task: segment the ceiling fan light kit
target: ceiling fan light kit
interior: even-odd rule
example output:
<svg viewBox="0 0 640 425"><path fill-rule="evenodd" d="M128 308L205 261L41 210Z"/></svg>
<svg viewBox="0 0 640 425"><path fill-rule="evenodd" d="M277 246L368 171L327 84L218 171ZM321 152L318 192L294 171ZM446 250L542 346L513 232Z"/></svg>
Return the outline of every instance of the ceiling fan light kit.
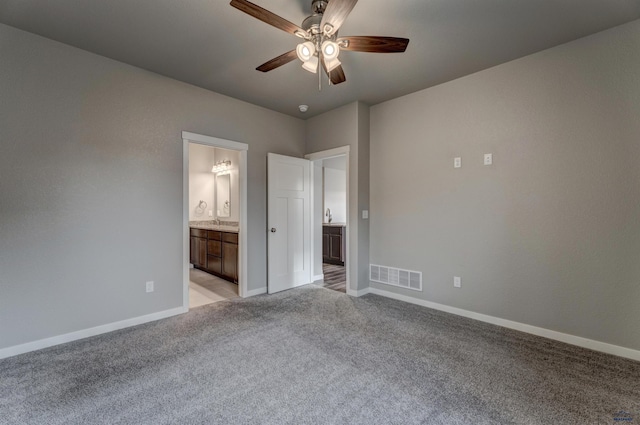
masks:
<svg viewBox="0 0 640 425"><path fill-rule="evenodd" d="M316 73L318 68L319 62L318 58L317 56L313 56L308 60L303 62L302 67L304 69L312 73Z"/></svg>
<svg viewBox="0 0 640 425"><path fill-rule="evenodd" d="M316 48L312 42L307 41L299 44L296 49L296 54L297 52L298 57L301 61L305 62L309 60L314 56L316 52Z"/></svg>
<svg viewBox="0 0 640 425"><path fill-rule="evenodd" d="M297 58L302 61L302 68L310 72L316 73L322 64L331 84L339 84L347 81L338 56L341 50L375 53L400 53L406 50L409 40L404 38L369 36L362 36L338 37L338 32L341 26L356 4L358 0L312 0L312 14L303 21L302 25L298 26L267 10L246 0L231 0L230 5L268 24L305 40L297 46L295 50L283 54L263 64L255 69L263 72L267 72L286 64Z"/></svg>

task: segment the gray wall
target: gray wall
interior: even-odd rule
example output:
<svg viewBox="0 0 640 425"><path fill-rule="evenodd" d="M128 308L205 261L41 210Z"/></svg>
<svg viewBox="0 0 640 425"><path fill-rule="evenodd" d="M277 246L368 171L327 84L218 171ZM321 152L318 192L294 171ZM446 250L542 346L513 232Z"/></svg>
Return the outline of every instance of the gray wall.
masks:
<svg viewBox="0 0 640 425"><path fill-rule="evenodd" d="M371 286L435 302L634 349L640 347L640 127L640 20L445 84L371 107L371 263L423 271L424 292L403 291L371 282ZM483 153L494 153L494 166L482 166ZM453 169L453 157L462 156L463 168ZM462 289L453 288L453 275L462 277Z"/></svg>
<svg viewBox="0 0 640 425"><path fill-rule="evenodd" d="M369 107L361 102L355 102L309 119L306 123L306 153L313 153L344 146L350 146L349 167L349 218L352 225L348 227L349 237L349 259L351 263L349 267L351 285L358 283L350 288L359 290L368 287L368 273L363 273L368 266L369 226L369 221L361 219L360 209L368 209L369 174L368 169L369 141L368 133L369 125Z"/></svg>
<svg viewBox="0 0 640 425"><path fill-rule="evenodd" d="M169 79L0 24L0 242L0 348L7 347L177 307L182 304L182 130L249 143L248 162L249 291L266 285L266 152L272 152L299 157L304 154L305 122ZM144 289L146 280L155 280L156 292L147 295Z"/></svg>

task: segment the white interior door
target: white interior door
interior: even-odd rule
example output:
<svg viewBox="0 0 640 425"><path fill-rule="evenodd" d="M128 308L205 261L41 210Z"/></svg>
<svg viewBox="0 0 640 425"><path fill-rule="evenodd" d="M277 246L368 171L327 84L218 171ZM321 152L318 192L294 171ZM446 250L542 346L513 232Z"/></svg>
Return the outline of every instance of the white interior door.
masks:
<svg viewBox="0 0 640 425"><path fill-rule="evenodd" d="M311 234L311 223L310 194L311 190L310 171L311 164L308 160L268 153L268 290L270 294L302 285L311 283L311 246L310 242Z"/></svg>

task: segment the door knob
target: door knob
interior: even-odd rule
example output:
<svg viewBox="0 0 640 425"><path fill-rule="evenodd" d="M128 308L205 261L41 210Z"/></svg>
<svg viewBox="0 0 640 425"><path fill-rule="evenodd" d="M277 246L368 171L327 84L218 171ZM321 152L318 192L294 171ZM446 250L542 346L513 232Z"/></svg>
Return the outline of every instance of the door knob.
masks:
<svg viewBox="0 0 640 425"><path fill-rule="evenodd" d="M276 228L272 228L269 230L273 233L277 232L276 231Z"/></svg>

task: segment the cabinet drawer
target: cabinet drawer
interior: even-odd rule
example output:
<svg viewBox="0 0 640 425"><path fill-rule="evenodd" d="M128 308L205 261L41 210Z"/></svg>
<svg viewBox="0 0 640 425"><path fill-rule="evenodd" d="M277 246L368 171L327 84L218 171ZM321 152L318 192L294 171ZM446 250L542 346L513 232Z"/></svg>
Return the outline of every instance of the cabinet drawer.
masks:
<svg viewBox="0 0 640 425"><path fill-rule="evenodd" d="M209 230L207 231L208 235L207 234L208 239L217 240L221 240L221 232L219 231Z"/></svg>
<svg viewBox="0 0 640 425"><path fill-rule="evenodd" d="M211 256L221 257L222 253L222 245L221 241L217 240L208 240L207 243L207 253L210 257Z"/></svg>
<svg viewBox="0 0 640 425"><path fill-rule="evenodd" d="M343 232L343 228L345 227L339 226L323 226L323 233L326 234L341 235Z"/></svg>
<svg viewBox="0 0 640 425"><path fill-rule="evenodd" d="M225 232L222 234L223 242L237 244L238 242L238 234L236 233L229 233Z"/></svg>
<svg viewBox="0 0 640 425"><path fill-rule="evenodd" d="M191 236L207 238L207 230L201 229L197 229L191 228L190 230L190 234Z"/></svg>

